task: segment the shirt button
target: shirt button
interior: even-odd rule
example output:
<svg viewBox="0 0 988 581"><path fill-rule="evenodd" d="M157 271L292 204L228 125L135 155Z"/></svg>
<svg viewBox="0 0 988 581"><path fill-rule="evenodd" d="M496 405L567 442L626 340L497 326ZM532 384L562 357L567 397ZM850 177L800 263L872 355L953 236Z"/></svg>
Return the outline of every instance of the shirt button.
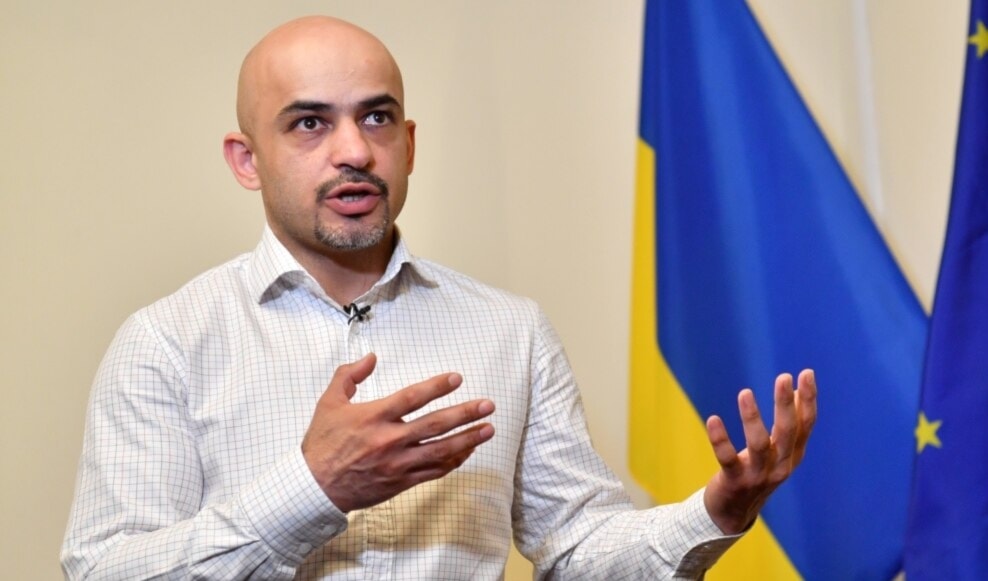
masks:
<svg viewBox="0 0 988 581"><path fill-rule="evenodd" d="M331 525L327 525L322 528L322 533L326 535L328 535L331 533L332 529Z"/></svg>
<svg viewBox="0 0 988 581"><path fill-rule="evenodd" d="M312 549L312 545L308 543L301 543L299 546L299 553L302 554L308 554Z"/></svg>

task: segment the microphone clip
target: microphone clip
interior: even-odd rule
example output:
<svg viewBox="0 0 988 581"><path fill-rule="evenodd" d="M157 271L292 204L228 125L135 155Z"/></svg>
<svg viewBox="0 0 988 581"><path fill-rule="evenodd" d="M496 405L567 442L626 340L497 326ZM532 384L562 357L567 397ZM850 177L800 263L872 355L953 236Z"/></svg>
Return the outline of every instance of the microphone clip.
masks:
<svg viewBox="0 0 988 581"><path fill-rule="evenodd" d="M347 315L349 315L348 324L352 324L354 320L361 322L365 321L372 305L367 305L363 307L359 307L356 303L351 303L344 306L344 310Z"/></svg>

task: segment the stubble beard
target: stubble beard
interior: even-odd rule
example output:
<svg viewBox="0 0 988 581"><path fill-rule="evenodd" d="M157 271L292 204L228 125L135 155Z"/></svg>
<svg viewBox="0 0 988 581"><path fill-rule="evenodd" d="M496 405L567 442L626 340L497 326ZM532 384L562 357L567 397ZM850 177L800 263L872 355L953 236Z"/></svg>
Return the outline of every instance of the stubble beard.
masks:
<svg viewBox="0 0 988 581"><path fill-rule="evenodd" d="M338 251L356 251L374 247L383 241L389 230L391 222L391 213L389 201L389 189L387 183L378 176L368 172L346 169L337 177L321 185L317 190L317 200L320 204L328 193L344 183L370 183L380 191L382 211L379 221L368 225L359 223L365 218L346 218L344 224L333 227L323 224L317 216L315 220L314 235L319 242L330 249Z"/></svg>

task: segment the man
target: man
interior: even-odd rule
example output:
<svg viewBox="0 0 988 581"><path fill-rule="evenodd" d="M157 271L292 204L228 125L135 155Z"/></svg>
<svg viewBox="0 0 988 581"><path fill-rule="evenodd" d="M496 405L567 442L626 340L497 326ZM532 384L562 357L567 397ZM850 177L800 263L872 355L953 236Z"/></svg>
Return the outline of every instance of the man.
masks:
<svg viewBox="0 0 988 581"><path fill-rule="evenodd" d="M94 383L75 502L63 550L63 567L70 578L339 579L489 579L501 577L512 536L539 576L582 579L700 577L754 520L767 497L801 460L816 413L813 372L803 372L795 394L790 376L780 376L775 385L775 426L768 434L749 390L738 396L748 448L737 454L719 417L708 420L709 437L722 468L705 487L683 503L634 512L618 482L592 450L572 374L557 338L537 305L410 255L395 226L414 161L415 124L404 117L402 76L387 49L368 32L330 17L310 17L288 22L261 40L247 56L241 69L237 107L240 132L225 137L224 156L241 186L261 192L268 225L256 250L200 276L174 294L131 316L114 339Z"/></svg>

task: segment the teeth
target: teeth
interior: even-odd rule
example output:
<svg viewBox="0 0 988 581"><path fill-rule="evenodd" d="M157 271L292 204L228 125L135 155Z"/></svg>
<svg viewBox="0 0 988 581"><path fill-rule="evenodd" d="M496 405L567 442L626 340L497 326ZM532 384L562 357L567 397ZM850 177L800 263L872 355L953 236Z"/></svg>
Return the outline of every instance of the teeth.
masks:
<svg viewBox="0 0 988 581"><path fill-rule="evenodd" d="M339 199L345 202L351 202L359 200L366 196L363 194L344 194L339 197Z"/></svg>

